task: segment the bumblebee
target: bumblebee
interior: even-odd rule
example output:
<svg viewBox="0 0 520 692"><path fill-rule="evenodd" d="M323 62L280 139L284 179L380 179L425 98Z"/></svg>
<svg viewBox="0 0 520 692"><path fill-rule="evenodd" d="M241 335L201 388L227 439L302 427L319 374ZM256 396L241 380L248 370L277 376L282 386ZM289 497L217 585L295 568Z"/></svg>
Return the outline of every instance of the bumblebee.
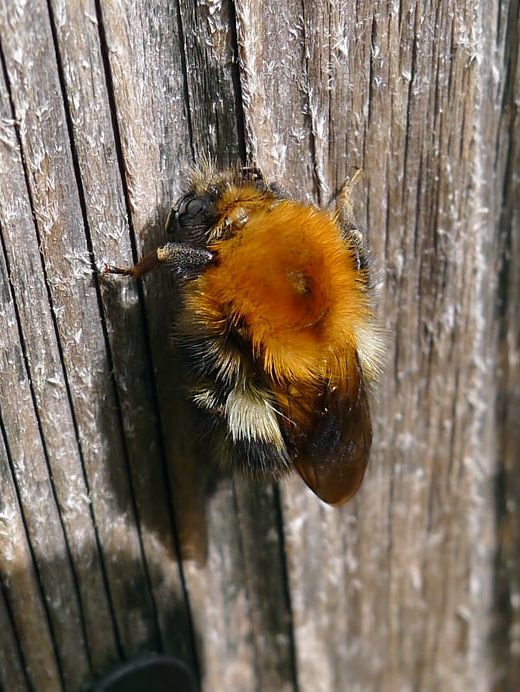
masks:
<svg viewBox="0 0 520 692"><path fill-rule="evenodd" d="M338 196L334 213L290 199L276 184L268 184L258 169L236 167L221 173L208 163L192 171L185 193L171 210L165 227L172 240L145 257L130 269L107 267L106 272L139 277L161 264L176 274L181 300L174 331L190 365L190 397L206 413L211 444L220 464L251 476L277 479L294 469L322 501L339 506L354 496L362 482L368 460L372 434L367 392L377 377L382 344L372 310L368 258L365 243L354 223L350 198L352 183L344 185Z"/></svg>

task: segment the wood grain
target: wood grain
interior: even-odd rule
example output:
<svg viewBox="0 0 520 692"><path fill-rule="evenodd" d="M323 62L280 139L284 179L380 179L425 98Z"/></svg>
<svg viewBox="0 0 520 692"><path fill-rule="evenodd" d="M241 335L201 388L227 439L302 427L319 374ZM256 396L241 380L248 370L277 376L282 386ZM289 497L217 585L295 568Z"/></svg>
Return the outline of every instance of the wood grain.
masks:
<svg viewBox="0 0 520 692"><path fill-rule="evenodd" d="M32 684L36 689L61 688L61 675L56 657L52 616L54 608L47 608L43 599L35 562L41 554L39 550L41 541L35 540L32 549L27 536L32 526L25 524L19 501L20 494L15 485L4 436L0 442L2 466L0 477L1 500L0 527L2 570L2 595L3 627L1 681L5 688L24 689L25 685ZM74 631L75 622L69 610L66 617L69 631ZM41 574L41 582L48 587L48 573ZM19 674L23 656L26 680ZM51 581L49 592L56 594ZM39 642L37 647L31 646L34 641ZM72 655L72 664L77 662ZM2 433L5 426L2 420ZM79 663L82 664L82 652ZM11 635L9 625L13 628Z"/></svg>
<svg viewBox="0 0 520 692"><path fill-rule="evenodd" d="M117 663L143 651L169 652L187 662L204 690L271 691L514 689L520 686L518 575L520 571L519 457L520 373L518 122L518 0L381 1L287 0L276 5L253 0L168 1L66 0L0 0L0 308L0 685L7 690L78 690ZM177 298L172 278L160 270L141 283L102 277L103 264L127 265L163 241L165 214L182 189L188 166L207 155L223 166L235 161L254 162L298 198L327 206L346 177L363 170L355 192L355 216L371 244L379 319L388 336L384 375L373 401L374 447L366 481L356 500L340 510L325 507L294 477L277 488L216 475L210 450L199 447L199 416L184 400L184 364L169 336Z"/></svg>
<svg viewBox="0 0 520 692"><path fill-rule="evenodd" d="M520 683L520 604L517 597L520 587L520 526L518 508L520 469L520 441L518 419L520 412L520 309L517 297L520 293L520 205L520 122L518 105L520 82L519 42L520 12L518 2L501 8L497 20L498 44L501 48L497 61L502 74L499 81L495 74L489 77L489 84L497 88L501 104L500 117L493 119L494 127L489 134L495 140L495 152L490 146L488 169L495 171L493 188L489 194L489 206L493 213L495 224L495 231L492 238L493 249L498 255L498 286L495 314L498 325L496 415L497 473L495 485L497 532L497 545L494 569L494 614L491 644L499 675L496 688L500 690L515 689Z"/></svg>

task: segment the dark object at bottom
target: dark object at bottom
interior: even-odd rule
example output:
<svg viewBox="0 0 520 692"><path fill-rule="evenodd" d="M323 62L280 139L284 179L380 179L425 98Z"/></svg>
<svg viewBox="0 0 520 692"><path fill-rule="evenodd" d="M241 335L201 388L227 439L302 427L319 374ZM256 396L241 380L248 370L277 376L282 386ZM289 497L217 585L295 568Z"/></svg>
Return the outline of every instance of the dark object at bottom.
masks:
<svg viewBox="0 0 520 692"><path fill-rule="evenodd" d="M184 663L173 657L161 655L146 655L130 661L115 669L103 678L90 686L87 692L196 692L196 687L192 674Z"/></svg>

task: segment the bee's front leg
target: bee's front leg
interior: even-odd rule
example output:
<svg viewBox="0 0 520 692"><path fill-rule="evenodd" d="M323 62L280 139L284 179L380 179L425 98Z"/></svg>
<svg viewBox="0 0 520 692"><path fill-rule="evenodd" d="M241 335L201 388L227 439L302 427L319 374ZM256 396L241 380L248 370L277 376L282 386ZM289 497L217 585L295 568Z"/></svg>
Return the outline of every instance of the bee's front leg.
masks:
<svg viewBox="0 0 520 692"><path fill-rule="evenodd" d="M146 255L134 266L125 268L113 266L106 266L103 274L115 274L140 278L145 274L154 269L159 265L165 265L170 268L182 279L194 278L202 273L207 266L215 261L215 254L207 250L180 243L168 243Z"/></svg>

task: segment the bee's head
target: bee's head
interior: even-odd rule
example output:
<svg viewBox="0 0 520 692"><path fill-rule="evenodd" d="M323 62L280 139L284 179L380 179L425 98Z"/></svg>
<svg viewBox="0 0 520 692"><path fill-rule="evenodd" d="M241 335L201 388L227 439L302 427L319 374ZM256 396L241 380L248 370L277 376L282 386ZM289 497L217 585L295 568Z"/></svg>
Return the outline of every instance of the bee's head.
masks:
<svg viewBox="0 0 520 692"><path fill-rule="evenodd" d="M209 231L218 219L217 205L218 193L217 188L210 188L202 194L198 194L193 190L183 195L171 209L168 215L165 228L167 233L175 235L175 242L183 242L198 246L206 246Z"/></svg>
<svg viewBox="0 0 520 692"><path fill-rule="evenodd" d="M167 233L173 234L175 241L200 247L204 247L222 235L233 223L225 217L235 204L242 204L241 198L251 196L251 190L265 194L270 198L273 194L266 185L259 168L235 166L223 172L217 171L208 161L203 166L192 169L188 189L170 210L165 227Z"/></svg>

